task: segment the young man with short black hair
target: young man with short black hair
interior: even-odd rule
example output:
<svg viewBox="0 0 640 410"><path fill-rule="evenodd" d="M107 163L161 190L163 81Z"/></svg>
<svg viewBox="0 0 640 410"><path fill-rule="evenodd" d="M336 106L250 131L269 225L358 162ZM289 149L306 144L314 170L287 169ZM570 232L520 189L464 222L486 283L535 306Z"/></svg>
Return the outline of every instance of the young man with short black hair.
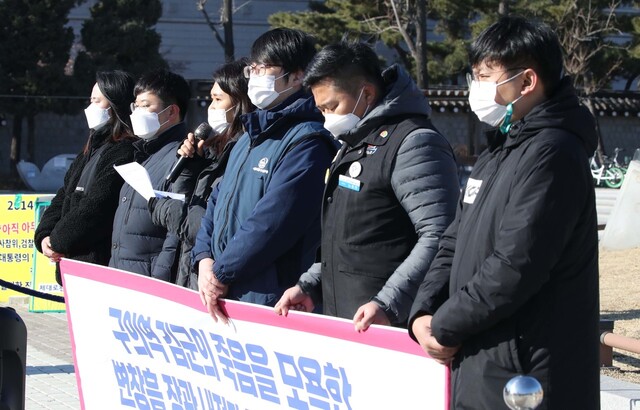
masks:
<svg viewBox="0 0 640 410"><path fill-rule="evenodd" d="M146 168L154 190L167 191L184 194L188 197L191 193L195 179L181 178L182 184L172 184L166 181L166 177L176 159L176 152L182 141L188 134L184 121L190 96L190 89L185 79L179 75L166 70L155 70L145 74L137 81L134 91L135 101L132 105L131 121L134 134L140 138L134 145L135 150L134 159ZM120 193L121 201L115 214L112 238L112 251L109 266L167 281L173 282L176 271L176 250L179 245L177 236L168 232L165 228L153 224L147 205L147 201L128 184L124 184Z"/></svg>
<svg viewBox="0 0 640 410"><path fill-rule="evenodd" d="M366 331L371 324L405 326L418 287L437 251L438 240L453 218L459 190L455 160L449 143L430 122L430 109L426 98L406 72L398 66L393 66L382 72L377 54L367 44L343 42L323 48L309 65L304 84L311 88L316 104L324 115L324 126L344 144L331 167L324 194L321 257L300 279L297 285L287 290L276 307L276 312L286 315L289 309L312 311L321 301L324 314L352 319L356 331Z"/></svg>
<svg viewBox="0 0 640 410"><path fill-rule="evenodd" d="M518 17L504 17L481 33L471 47L470 105L481 121L500 129L492 131L488 149L481 154L470 176L455 219L442 238L439 251L416 297L409 325L410 333L433 358L451 365L451 409L506 409L502 395L505 384L515 375L531 375L542 384L545 399L537 409L599 409L599 334L598 244L594 186L587 160L596 148L595 122L588 110L581 105L568 77L562 77L562 51L555 33L547 26Z"/></svg>
<svg viewBox="0 0 640 410"><path fill-rule="evenodd" d="M300 274L313 263L320 240L320 208L325 173L337 149L334 142L322 126L322 116L314 106L313 99L302 87L304 72L315 51L315 40L300 30L274 29L260 36L252 46L250 62L244 73L249 78L248 96L259 109L242 117L245 131L232 150L224 177L210 197L205 215L192 252L192 262L197 271L200 296L214 319L226 321L226 316L218 304L218 299L222 297L253 303L273 306L284 290L296 282Z"/></svg>

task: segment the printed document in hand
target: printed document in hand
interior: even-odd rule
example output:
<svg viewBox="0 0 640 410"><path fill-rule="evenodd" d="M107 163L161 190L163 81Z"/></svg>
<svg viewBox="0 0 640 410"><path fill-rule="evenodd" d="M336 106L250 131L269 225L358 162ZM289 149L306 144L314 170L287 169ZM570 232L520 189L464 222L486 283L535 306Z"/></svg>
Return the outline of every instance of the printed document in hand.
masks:
<svg viewBox="0 0 640 410"><path fill-rule="evenodd" d="M140 164L136 162L133 162L118 166L114 165L115 170L119 173L126 182L148 201L151 197L168 197L184 201L185 199L185 195L170 192L154 190L151 183L147 170Z"/></svg>

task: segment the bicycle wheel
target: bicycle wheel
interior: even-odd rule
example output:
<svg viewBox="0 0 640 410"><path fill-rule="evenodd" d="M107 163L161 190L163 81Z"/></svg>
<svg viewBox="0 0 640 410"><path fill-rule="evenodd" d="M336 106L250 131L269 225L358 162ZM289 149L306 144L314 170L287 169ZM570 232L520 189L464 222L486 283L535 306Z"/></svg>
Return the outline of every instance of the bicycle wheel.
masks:
<svg viewBox="0 0 640 410"><path fill-rule="evenodd" d="M605 175L604 182L607 187L616 189L621 187L624 179L624 172L620 169L616 167L611 167L605 171Z"/></svg>

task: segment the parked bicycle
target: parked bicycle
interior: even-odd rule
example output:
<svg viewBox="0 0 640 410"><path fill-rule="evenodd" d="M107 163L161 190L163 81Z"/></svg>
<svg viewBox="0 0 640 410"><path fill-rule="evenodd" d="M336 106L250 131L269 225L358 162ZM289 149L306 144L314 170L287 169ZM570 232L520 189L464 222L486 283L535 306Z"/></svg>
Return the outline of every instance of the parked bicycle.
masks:
<svg viewBox="0 0 640 410"><path fill-rule="evenodd" d="M625 171L615 165L614 161L607 161L605 157L604 163L599 164L597 160L595 154L590 161L590 165L592 176L597 187L598 186L603 186L616 189L621 187L625 175Z"/></svg>
<svg viewBox="0 0 640 410"><path fill-rule="evenodd" d="M614 152L613 165L621 170L626 174L629 164L630 160L631 159L627 156L622 157L622 160L619 159L620 155L620 153L625 150L623 148L615 147Z"/></svg>

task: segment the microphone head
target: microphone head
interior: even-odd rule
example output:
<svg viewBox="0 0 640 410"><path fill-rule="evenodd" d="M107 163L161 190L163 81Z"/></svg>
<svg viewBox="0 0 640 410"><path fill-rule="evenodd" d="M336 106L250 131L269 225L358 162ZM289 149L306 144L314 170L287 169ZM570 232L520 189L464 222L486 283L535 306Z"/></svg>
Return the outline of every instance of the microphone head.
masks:
<svg viewBox="0 0 640 410"><path fill-rule="evenodd" d="M195 129L194 134L194 136L196 139L204 141L204 140L208 139L211 134L213 130L211 126L207 122L203 122Z"/></svg>

